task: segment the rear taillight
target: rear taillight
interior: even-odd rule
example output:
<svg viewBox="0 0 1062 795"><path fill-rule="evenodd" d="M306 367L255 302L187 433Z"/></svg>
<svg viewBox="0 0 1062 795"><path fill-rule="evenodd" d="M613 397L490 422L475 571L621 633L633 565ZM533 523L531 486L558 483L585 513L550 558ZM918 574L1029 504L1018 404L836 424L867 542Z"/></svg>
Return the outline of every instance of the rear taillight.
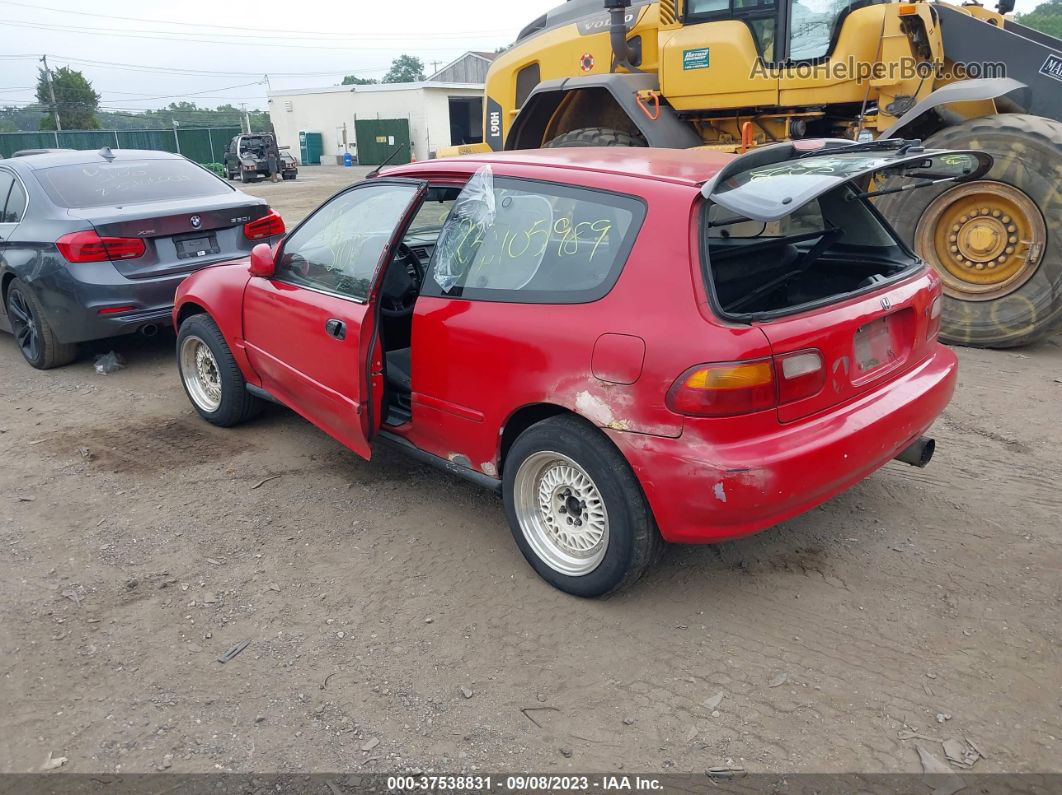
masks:
<svg viewBox="0 0 1062 795"><path fill-rule="evenodd" d="M669 390L666 403L671 410L683 415L701 417L720 417L741 415L765 410L814 396L822 389L825 383L825 368L819 351L810 350L750 361L706 364L693 367L682 374Z"/></svg>
<svg viewBox="0 0 1062 795"><path fill-rule="evenodd" d="M778 387L779 405L787 404L819 394L825 384L825 369L821 354L816 350L808 350L775 357L776 370L778 371Z"/></svg>
<svg viewBox="0 0 1062 795"><path fill-rule="evenodd" d="M772 363L769 358L755 361L719 363L695 366L681 375L672 386L667 395L667 405L671 410L684 415L706 417L730 416L763 410L776 406L776 393Z"/></svg>
<svg viewBox="0 0 1062 795"><path fill-rule="evenodd" d="M943 295L938 294L931 304L927 309L927 340L933 340L937 338L941 329L941 325L943 302Z"/></svg>
<svg viewBox="0 0 1062 795"><path fill-rule="evenodd" d="M250 240L263 240L271 237L284 236L286 228L281 216L271 209L268 214L244 225L244 233L246 238Z"/></svg>
<svg viewBox="0 0 1062 795"><path fill-rule="evenodd" d="M146 251L145 241L137 238L100 237L93 229L65 235L56 241L56 245L63 257L70 263L83 263L130 260L142 257Z"/></svg>

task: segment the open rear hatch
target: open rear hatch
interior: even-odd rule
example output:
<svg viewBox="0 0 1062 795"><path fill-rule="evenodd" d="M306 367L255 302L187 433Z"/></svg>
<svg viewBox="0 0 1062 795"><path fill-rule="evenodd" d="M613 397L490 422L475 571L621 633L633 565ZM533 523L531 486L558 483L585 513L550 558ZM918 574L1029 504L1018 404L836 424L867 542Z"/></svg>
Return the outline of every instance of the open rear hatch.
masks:
<svg viewBox="0 0 1062 795"><path fill-rule="evenodd" d="M980 152L926 151L914 142L881 143L888 149L864 149L850 143L802 153L792 143L766 148L732 162L702 191L707 199L704 222L707 279L715 310L722 318L759 326L787 371L780 380L821 377L823 387L812 396L779 403L779 421L792 421L838 404L901 374L928 355L935 343L940 307L938 280L903 243L870 203L873 196L980 178L992 165L991 157Z"/></svg>

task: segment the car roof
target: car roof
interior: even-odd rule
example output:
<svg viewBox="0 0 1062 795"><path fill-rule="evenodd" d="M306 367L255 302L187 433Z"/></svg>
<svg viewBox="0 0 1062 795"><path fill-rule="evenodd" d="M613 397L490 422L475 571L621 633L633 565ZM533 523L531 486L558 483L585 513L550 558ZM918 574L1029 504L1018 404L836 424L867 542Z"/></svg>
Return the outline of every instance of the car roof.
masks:
<svg viewBox="0 0 1062 795"><path fill-rule="evenodd" d="M1 161L9 165L16 165L35 170L65 165L77 165L107 162L101 153L104 150L70 150L28 155ZM114 149L110 151L113 162L174 159L185 159L178 155L167 152L151 150Z"/></svg>
<svg viewBox="0 0 1062 795"><path fill-rule="evenodd" d="M708 181L737 156L731 154L705 149L673 149L638 147L574 147L488 153L441 159L384 169L381 175L392 176L432 171L470 172L480 165L495 165L540 166L545 168L595 172L663 181L696 187Z"/></svg>

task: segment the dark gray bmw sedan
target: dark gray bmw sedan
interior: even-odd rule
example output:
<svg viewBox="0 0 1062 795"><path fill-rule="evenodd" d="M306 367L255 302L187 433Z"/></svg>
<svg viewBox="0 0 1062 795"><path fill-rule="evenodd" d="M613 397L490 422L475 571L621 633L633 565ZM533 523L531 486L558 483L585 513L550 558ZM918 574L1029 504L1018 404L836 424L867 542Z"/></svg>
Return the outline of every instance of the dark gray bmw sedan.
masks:
<svg viewBox="0 0 1062 795"><path fill-rule="evenodd" d="M283 220L264 201L240 192L215 175L179 155L154 151L100 149L34 154L0 160L0 328L13 334L27 363L41 370L67 364L76 357L76 343L137 332L152 334L169 323L176 288L188 274L211 264L247 255L256 244L276 242L285 232Z"/></svg>

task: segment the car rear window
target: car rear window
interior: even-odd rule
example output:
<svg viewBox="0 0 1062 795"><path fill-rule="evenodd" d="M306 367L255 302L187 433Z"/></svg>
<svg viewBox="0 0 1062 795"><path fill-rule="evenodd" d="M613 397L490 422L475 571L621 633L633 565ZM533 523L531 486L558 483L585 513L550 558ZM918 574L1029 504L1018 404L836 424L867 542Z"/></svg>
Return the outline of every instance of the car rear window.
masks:
<svg viewBox="0 0 1062 795"><path fill-rule="evenodd" d="M645 214L643 201L629 196L529 180L494 177L489 167L483 168L468 182L442 230L425 284L426 295L515 303L582 303L600 299L613 287L633 246Z"/></svg>
<svg viewBox="0 0 1062 795"><path fill-rule="evenodd" d="M212 174L186 160L154 160L109 162L58 166L35 171L35 175L49 197L56 205L66 208L87 208L103 206L122 206L162 201L205 197L229 194L233 188Z"/></svg>

